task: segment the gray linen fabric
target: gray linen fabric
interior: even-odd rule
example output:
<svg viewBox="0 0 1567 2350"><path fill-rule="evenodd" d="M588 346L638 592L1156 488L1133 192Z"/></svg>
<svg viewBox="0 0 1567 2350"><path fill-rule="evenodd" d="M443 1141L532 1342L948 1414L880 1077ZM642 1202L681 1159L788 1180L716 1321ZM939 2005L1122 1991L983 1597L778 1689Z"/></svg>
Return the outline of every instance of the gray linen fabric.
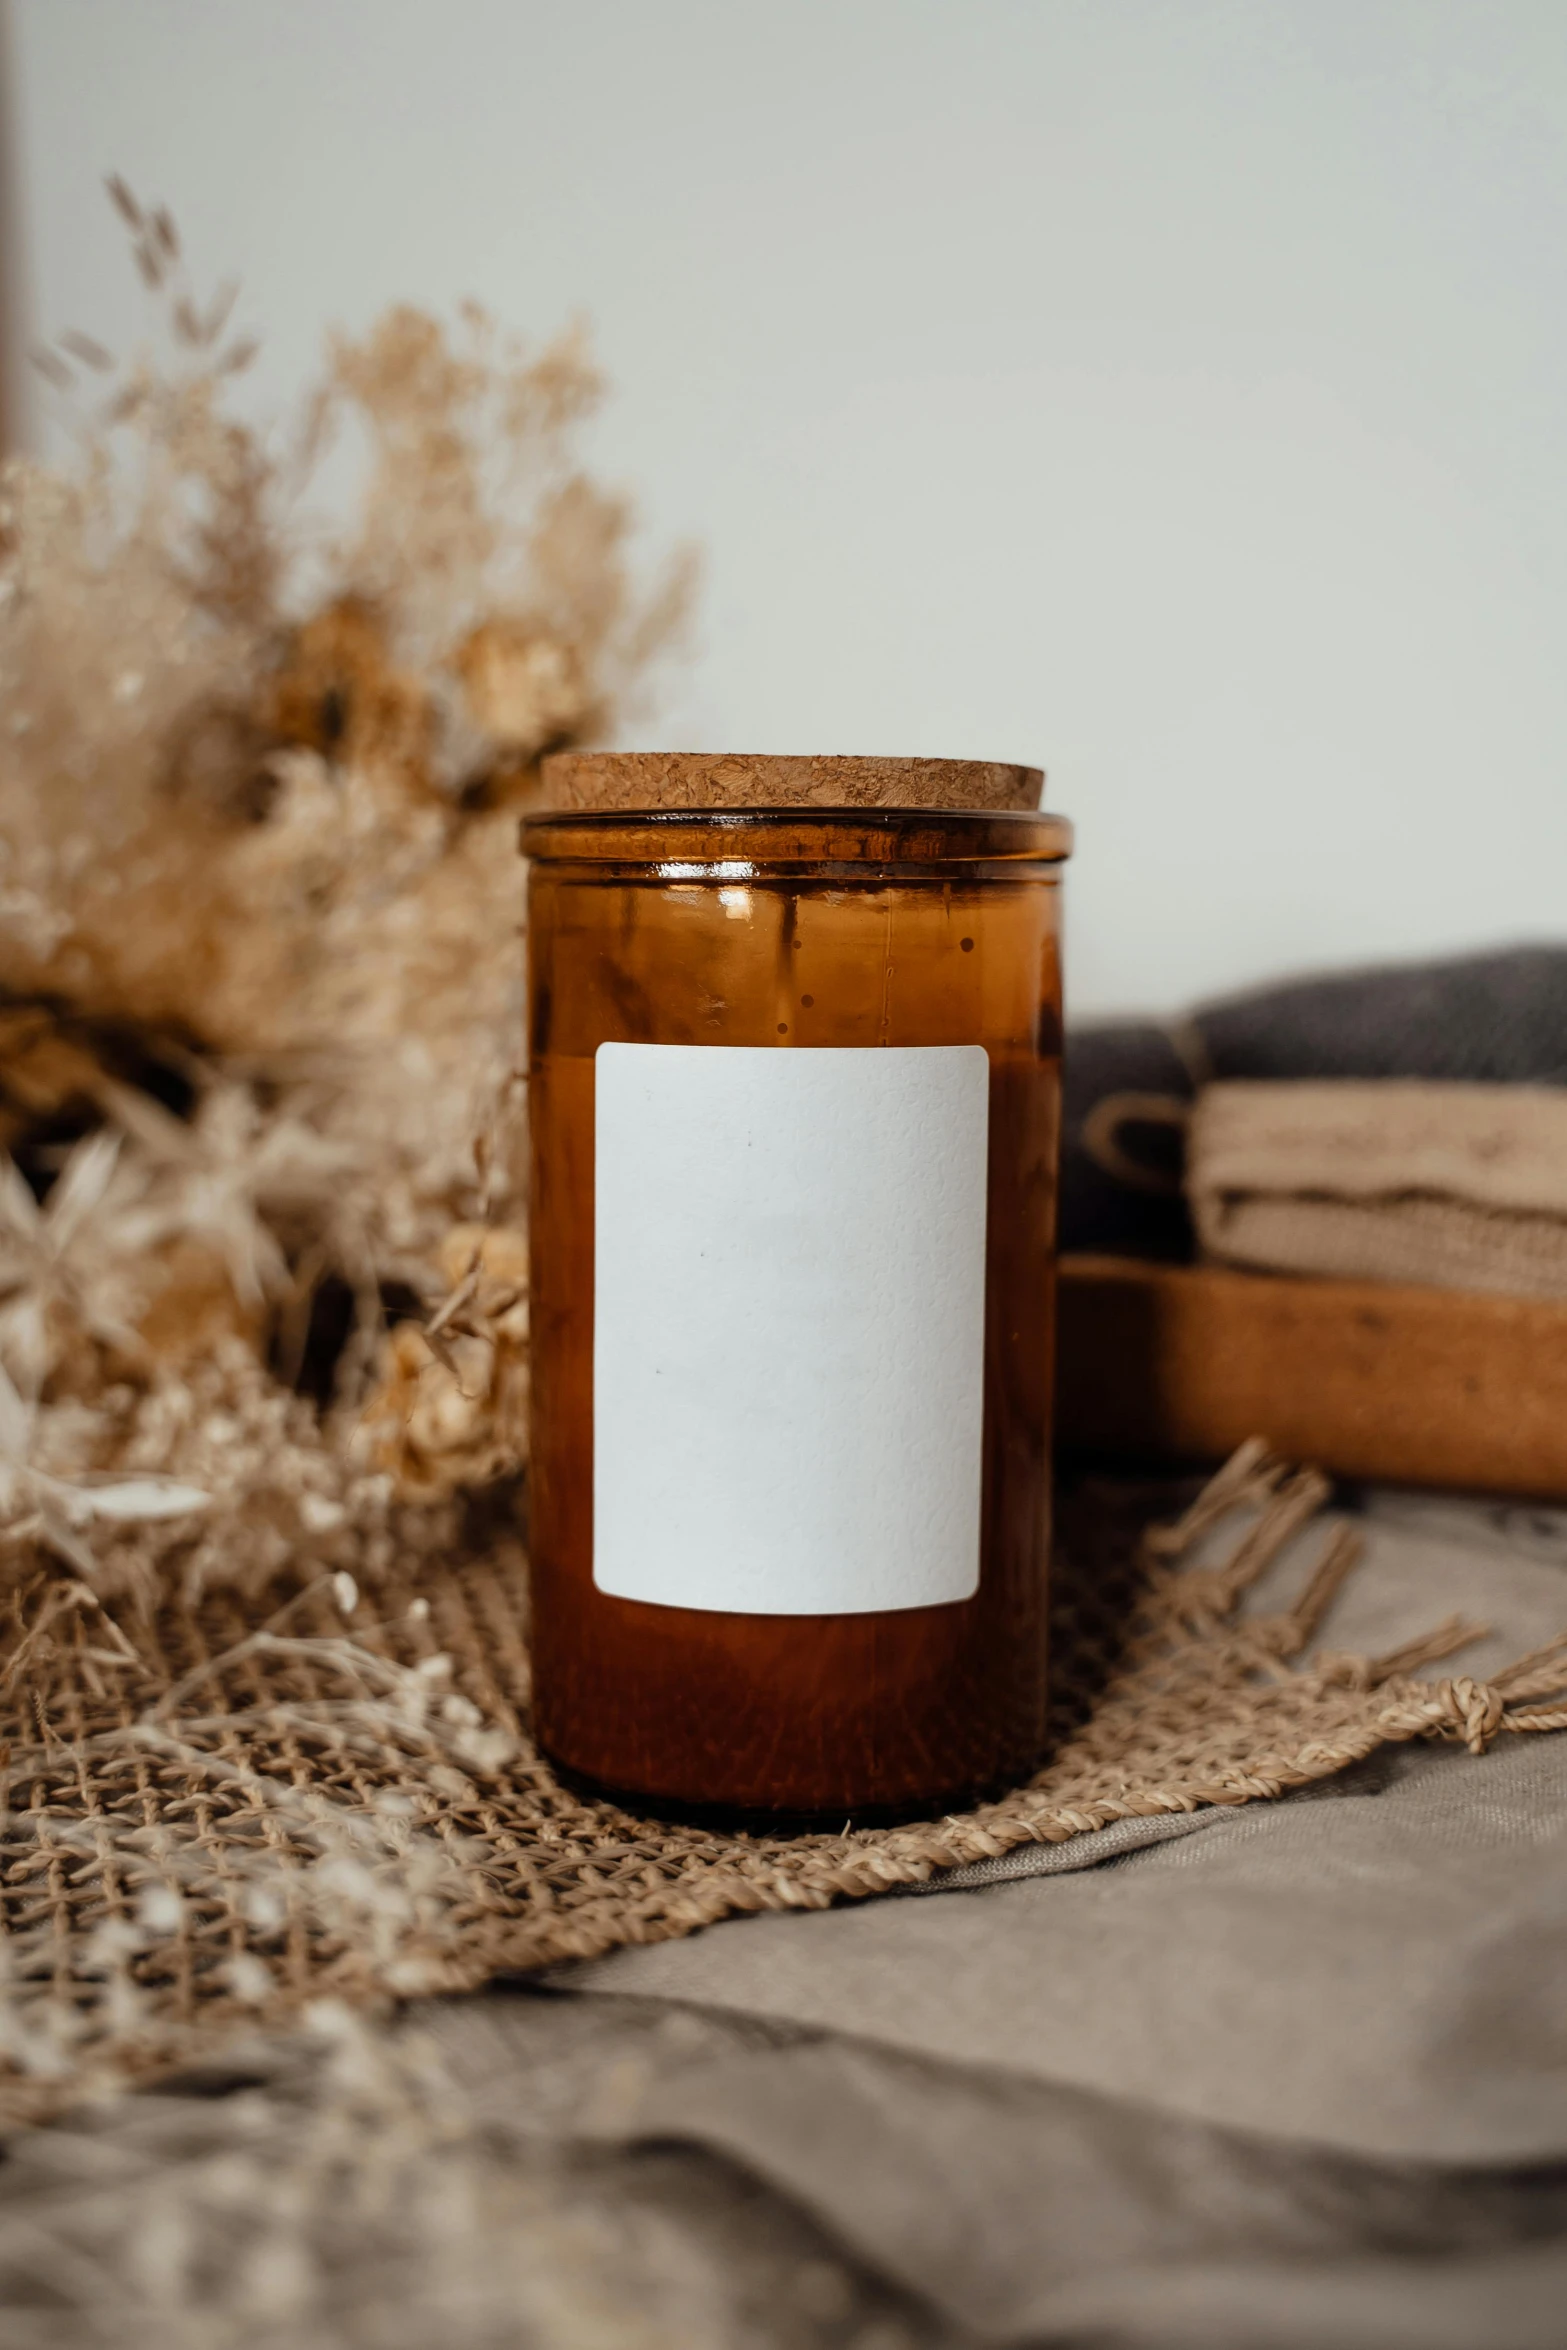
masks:
<svg viewBox="0 0 1567 2350"><path fill-rule="evenodd" d="M1516 1742L1479 1761L1449 1750L1399 1749L1283 1802L1119 1828L942 1881L932 1895L745 1922L472 1998L420 2003L393 2029L323 2014L316 2032L231 2052L203 2078L20 2135L0 2162L0 2339L20 2350L430 2350L1310 2350L1563 2350L1567 2342L1567 1736ZM1495 1625L1473 1659L1491 1665L1567 1625L1567 1515L1377 1492L1363 1503L1372 1556L1325 1627L1329 1646L1381 1650L1457 1609ZM1276 1569L1257 1606L1287 1598L1311 1563L1309 1538Z"/></svg>
<svg viewBox="0 0 1567 2350"><path fill-rule="evenodd" d="M528 1997L459 2003L421 2016L474 2107L512 2134L566 2133L609 2149L698 2147L765 2186L848 2255L855 2273L910 2294L968 2341L1053 2344L1084 2342L1259 2346L1432 2344L1434 2350L1559 2350L1567 2304L1567 2164L1521 2171L1357 2160L1177 2120L1146 2108L985 2069L946 2065L829 2035L789 2032L634 2000L544 2002ZM712 2196L696 2178L682 2192Z"/></svg>
<svg viewBox="0 0 1567 2350"><path fill-rule="evenodd" d="M683 1943L624 1953L570 1977L594 1989L674 1999L843 2033L891 2047L1124 2098L1192 2119L1385 2158L1528 2162L1567 2157L1567 1741L1541 1739L1477 1761L1450 1754L1398 1754L1338 1798L1243 1809L1199 1833L1081 1872L814 1915L740 1920Z"/></svg>
<svg viewBox="0 0 1567 2350"><path fill-rule="evenodd" d="M1195 2120L1383 2158L1529 2162L1567 2156L1567 1740L1510 1742L1483 1758L1418 1747L1379 1756L1322 1794L1217 1814L1201 1830L1127 1851L1129 1832L1107 1867L1061 1869L1009 1883L958 1884L942 1898L849 1906L823 1915L762 1917L726 1923L688 1941L628 1951L552 1978L577 1989L673 1999L848 2034L899 2049L1124 2098ZM1323 1628L1327 1646L1387 1649L1456 1609L1495 1627L1472 1653L1478 1671L1567 1627L1567 1548L1549 1517L1510 1540L1499 1513L1484 1514L1487 1542L1471 1541L1477 1511L1384 1497L1365 1516L1370 1554ZM1275 1603L1302 1565L1285 1560L1256 1604Z"/></svg>
<svg viewBox="0 0 1567 2350"><path fill-rule="evenodd" d="M323 2017L317 2031L234 2050L184 2087L111 2102L12 2141L0 2169L0 2335L9 2350L432 2350L978 2350L984 2345L1216 2350L1557 2350L1567 2298L1567 2165L1521 2171L1364 2162L1174 2120L1135 2105L655 2001L560 1997L523 1990L423 2005L393 2033Z"/></svg>

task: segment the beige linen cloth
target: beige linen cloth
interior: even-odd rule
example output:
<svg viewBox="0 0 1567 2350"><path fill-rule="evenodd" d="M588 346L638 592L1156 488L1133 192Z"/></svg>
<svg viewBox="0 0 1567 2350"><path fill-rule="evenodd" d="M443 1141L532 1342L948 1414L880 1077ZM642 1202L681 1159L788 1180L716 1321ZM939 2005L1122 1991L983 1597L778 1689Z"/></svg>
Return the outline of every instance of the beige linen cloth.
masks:
<svg viewBox="0 0 1567 2350"><path fill-rule="evenodd" d="M1389 1081L1368 1082L1230 1082L1209 1086L1198 1096L1188 1132L1187 1191L1201 1247L1211 1259L1255 1269L1422 1284L1550 1298L1567 1297L1567 1088Z"/></svg>

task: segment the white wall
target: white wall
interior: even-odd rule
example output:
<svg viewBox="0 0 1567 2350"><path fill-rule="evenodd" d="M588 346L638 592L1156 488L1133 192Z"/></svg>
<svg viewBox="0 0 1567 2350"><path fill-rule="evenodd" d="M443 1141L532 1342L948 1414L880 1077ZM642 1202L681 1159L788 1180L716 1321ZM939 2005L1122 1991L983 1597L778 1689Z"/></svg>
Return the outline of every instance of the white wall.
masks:
<svg viewBox="0 0 1567 2350"><path fill-rule="evenodd" d="M363 322L388 299L476 296L539 332L585 307L619 391L596 446L663 536L693 532L711 552L700 659L656 739L700 746L945 752L1039 760L1081 833L1072 879L1074 1008L1162 1007L1283 969L1567 932L1567 288L1567 9L1560 0L495 0L13 0L17 91L34 325L134 338L138 298L98 182L110 167L177 212L205 280L237 267L268 348L256 395L278 406L308 371L327 321Z"/></svg>

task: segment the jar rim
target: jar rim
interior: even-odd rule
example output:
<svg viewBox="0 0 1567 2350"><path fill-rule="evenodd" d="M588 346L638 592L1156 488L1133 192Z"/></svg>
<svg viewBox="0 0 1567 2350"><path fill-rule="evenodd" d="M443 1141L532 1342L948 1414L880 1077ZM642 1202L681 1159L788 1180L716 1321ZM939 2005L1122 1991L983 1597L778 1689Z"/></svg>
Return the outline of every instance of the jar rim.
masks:
<svg viewBox="0 0 1567 2350"><path fill-rule="evenodd" d="M1063 861L1072 853L1073 827L1066 817L1039 810L955 810L853 806L839 808L770 806L753 808L540 811L521 818L519 847L531 860L658 866L668 863L716 864L745 858L761 865L820 863L860 866Z"/></svg>

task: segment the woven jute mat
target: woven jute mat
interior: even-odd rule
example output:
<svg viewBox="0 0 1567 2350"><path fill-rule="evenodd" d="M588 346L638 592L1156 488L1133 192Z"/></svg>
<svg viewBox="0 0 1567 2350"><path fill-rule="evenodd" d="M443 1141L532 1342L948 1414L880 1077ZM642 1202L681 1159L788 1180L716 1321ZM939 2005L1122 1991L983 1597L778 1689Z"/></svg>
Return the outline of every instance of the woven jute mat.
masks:
<svg viewBox="0 0 1567 2350"><path fill-rule="evenodd" d="M222 1590L148 1615L64 1605L46 1579L14 1594L3 1676L6 1812L0 1827L0 2125L36 2120L76 2099L182 2066L258 2026L291 2022L322 1997L372 2005L673 1936L746 1911L814 1908L890 1890L1031 1841L1057 1843L1123 1818L1263 1799L1336 1772L1388 1742L1445 1737L1478 1751L1498 1735L1567 1726L1567 1636L1490 1679L1413 1677L1473 1632L1455 1621L1381 1660L1306 1652L1356 1552L1349 1527L1307 1533L1329 1496L1324 1479L1270 1460L1256 1444L1243 1449L1175 1524L1149 1530L1126 1488L1083 1492L1067 1510L1054 1582L1051 1759L1030 1786L968 1813L891 1829L784 1839L649 1823L562 1789L530 1743L523 1561L518 1549L492 1546L420 1585L393 1564L374 1588L282 1578L259 1605ZM1243 1614L1246 1590L1303 1533L1312 1549L1287 1613Z"/></svg>

